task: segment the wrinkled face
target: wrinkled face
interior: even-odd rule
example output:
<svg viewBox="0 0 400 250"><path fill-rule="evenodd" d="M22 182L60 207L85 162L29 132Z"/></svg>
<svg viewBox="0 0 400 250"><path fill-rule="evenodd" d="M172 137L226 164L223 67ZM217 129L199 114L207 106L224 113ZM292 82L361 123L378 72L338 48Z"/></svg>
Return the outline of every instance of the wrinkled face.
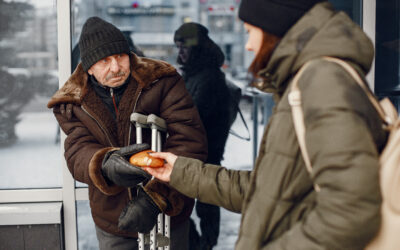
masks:
<svg viewBox="0 0 400 250"><path fill-rule="evenodd" d="M246 50L251 51L252 51L257 55L261 48L263 40L263 34L262 29L247 23L244 23L244 27L246 31L248 34L248 38L247 42L245 46Z"/></svg>
<svg viewBox="0 0 400 250"><path fill-rule="evenodd" d="M178 56L180 60L183 64L187 63L189 59L191 51L191 47L184 46L182 41L175 41L176 45L179 51L178 52Z"/></svg>
<svg viewBox="0 0 400 250"><path fill-rule="evenodd" d="M89 74L94 76L98 82L104 86L111 87L117 87L122 85L126 80L129 76L130 72L130 65L129 56L126 54L114 54L116 55L109 56L100 60L90 67L88 71Z"/></svg>

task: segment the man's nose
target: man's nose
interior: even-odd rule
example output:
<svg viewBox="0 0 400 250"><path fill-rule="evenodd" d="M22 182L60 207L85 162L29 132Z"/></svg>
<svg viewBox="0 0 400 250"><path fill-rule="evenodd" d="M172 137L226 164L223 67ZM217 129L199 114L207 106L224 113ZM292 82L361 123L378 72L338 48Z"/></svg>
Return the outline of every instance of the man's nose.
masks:
<svg viewBox="0 0 400 250"><path fill-rule="evenodd" d="M119 72L119 65L117 60L115 59L117 58L112 58L110 64L110 68L111 72Z"/></svg>

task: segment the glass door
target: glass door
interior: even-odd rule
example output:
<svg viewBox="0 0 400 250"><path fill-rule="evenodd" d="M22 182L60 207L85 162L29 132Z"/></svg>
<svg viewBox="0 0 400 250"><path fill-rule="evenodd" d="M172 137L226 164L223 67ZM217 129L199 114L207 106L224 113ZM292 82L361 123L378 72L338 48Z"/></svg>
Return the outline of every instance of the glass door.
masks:
<svg viewBox="0 0 400 250"><path fill-rule="evenodd" d="M385 1L376 1L376 66L375 85L376 92L380 97L388 96L397 107L398 111L400 104L400 25L400 2L397 0L387 0Z"/></svg>
<svg viewBox="0 0 400 250"><path fill-rule="evenodd" d="M351 0L353 1L345 0L329 0L334 6L337 10L341 10L347 13L353 21L362 26L362 9L363 1L361 0Z"/></svg>

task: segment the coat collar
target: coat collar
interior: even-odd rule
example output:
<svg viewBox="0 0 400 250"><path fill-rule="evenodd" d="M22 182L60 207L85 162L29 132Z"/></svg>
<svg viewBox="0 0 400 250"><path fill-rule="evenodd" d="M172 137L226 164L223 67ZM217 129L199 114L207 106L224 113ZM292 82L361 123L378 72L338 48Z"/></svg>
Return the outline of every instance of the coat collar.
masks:
<svg viewBox="0 0 400 250"><path fill-rule="evenodd" d="M130 54L131 71L131 75L138 84L143 88L148 87L151 83L164 76L171 76L177 74L176 69L171 65L163 61L137 56L133 53ZM71 103L80 105L88 90L88 74L83 69L82 65L80 63L73 73L63 86L54 94L46 106L50 108L62 103Z"/></svg>

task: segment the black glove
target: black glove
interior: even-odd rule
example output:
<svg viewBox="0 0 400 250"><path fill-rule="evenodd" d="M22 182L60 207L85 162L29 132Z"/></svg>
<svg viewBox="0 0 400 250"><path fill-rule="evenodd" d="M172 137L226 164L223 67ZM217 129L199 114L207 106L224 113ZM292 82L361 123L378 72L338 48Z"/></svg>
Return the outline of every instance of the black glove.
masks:
<svg viewBox="0 0 400 250"><path fill-rule="evenodd" d="M111 182L119 186L129 187L133 187L142 182L147 181L151 179L151 175L149 174L139 167L133 165L128 162L128 158L133 154L150 148L148 144L134 144L122 148L118 150L109 152L106 154L103 160L101 169L104 176L107 182Z"/></svg>
<svg viewBox="0 0 400 250"><path fill-rule="evenodd" d="M124 209L121 214L119 218L118 224L118 228L122 230L133 232L147 233L151 231L151 230L157 222L158 215L161 211L149 195L145 192L141 186L137 186L138 193L137 196L132 199Z"/></svg>

